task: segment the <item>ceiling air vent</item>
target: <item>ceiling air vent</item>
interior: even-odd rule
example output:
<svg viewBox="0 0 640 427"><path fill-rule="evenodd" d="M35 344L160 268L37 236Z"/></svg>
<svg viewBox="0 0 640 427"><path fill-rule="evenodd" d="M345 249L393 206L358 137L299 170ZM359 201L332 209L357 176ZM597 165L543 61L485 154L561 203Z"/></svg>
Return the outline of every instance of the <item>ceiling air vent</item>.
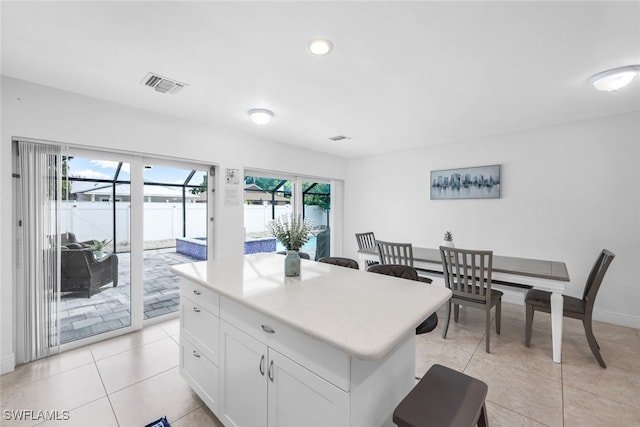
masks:
<svg viewBox="0 0 640 427"><path fill-rule="evenodd" d="M153 88L158 92L162 93L175 94L179 91L184 87L188 85L176 81L153 73L148 73L143 80L142 83L146 86Z"/></svg>
<svg viewBox="0 0 640 427"><path fill-rule="evenodd" d="M336 136L328 138L333 141L341 141L346 139L350 139L352 138L342 135L338 135Z"/></svg>

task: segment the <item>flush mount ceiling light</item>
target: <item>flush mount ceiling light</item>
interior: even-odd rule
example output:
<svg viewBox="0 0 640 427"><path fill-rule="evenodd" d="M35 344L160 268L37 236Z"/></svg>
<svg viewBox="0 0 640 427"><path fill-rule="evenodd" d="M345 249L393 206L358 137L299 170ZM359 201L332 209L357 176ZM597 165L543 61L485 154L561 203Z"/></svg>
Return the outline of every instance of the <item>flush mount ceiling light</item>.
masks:
<svg viewBox="0 0 640 427"><path fill-rule="evenodd" d="M248 113L255 124L262 125L266 124L270 122L273 116L273 112L269 110L265 109L251 109Z"/></svg>
<svg viewBox="0 0 640 427"><path fill-rule="evenodd" d="M613 69L599 73L591 77L588 81L598 90L612 92L617 90L629 84L638 73L640 70L640 66L636 65L631 66L627 66Z"/></svg>
<svg viewBox="0 0 640 427"><path fill-rule="evenodd" d="M328 40L324 39L315 39L310 42L309 47L310 52L316 55L326 55L331 51L333 47L332 43Z"/></svg>

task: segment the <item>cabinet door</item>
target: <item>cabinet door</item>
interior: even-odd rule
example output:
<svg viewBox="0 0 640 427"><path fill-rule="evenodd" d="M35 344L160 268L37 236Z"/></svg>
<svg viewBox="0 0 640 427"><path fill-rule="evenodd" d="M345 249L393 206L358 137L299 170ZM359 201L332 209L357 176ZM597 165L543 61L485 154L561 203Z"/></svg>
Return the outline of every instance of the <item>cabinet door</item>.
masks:
<svg viewBox="0 0 640 427"><path fill-rule="evenodd" d="M349 395L345 392L283 355L269 347L269 366L267 370L269 391L268 427L291 427L314 426L322 427L331 426L349 426Z"/></svg>
<svg viewBox="0 0 640 427"><path fill-rule="evenodd" d="M267 358L267 346L225 322L221 320L220 325L221 346L220 363L221 390L220 399L220 418L225 426L248 427L264 426L267 415L267 383L266 379L268 363Z"/></svg>

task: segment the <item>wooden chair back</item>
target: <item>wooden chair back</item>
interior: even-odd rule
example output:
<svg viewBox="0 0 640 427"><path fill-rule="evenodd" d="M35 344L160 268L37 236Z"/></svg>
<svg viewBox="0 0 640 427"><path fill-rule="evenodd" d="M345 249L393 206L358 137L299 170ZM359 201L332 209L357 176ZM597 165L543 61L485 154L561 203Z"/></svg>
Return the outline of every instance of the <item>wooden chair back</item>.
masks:
<svg viewBox="0 0 640 427"><path fill-rule="evenodd" d="M355 233L356 241L357 239L358 249L363 250L361 249L376 248L376 240L373 232L366 232L364 233Z"/></svg>
<svg viewBox="0 0 640 427"><path fill-rule="evenodd" d="M413 252L411 243L399 243L382 241L378 240L377 243L381 264L386 264L405 265L413 267Z"/></svg>
<svg viewBox="0 0 640 427"><path fill-rule="evenodd" d="M453 297L462 298L480 303L484 302L489 304L491 296L492 264L493 251L479 250L457 249L455 248L440 246L440 250L442 262L445 284L453 293Z"/></svg>
<svg viewBox="0 0 640 427"><path fill-rule="evenodd" d="M586 308L592 310L594 305L596 296L602 283L604 276L615 256L615 254L606 249L603 249L598 257L591 270L586 282L583 297L586 304Z"/></svg>

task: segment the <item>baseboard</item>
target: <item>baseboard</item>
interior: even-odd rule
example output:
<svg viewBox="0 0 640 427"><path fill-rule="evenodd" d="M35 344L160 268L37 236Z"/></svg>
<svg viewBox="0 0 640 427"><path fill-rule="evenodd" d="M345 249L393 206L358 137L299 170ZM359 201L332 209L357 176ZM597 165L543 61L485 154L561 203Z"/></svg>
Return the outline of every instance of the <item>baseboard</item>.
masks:
<svg viewBox="0 0 640 427"><path fill-rule="evenodd" d="M619 313L612 312L604 310L599 310L594 308L593 315L593 319L599 321L633 328L640 329L640 317L636 316Z"/></svg>
<svg viewBox="0 0 640 427"><path fill-rule="evenodd" d="M0 360L0 374L4 374L13 371L15 368L15 355L16 354L12 353L11 354L6 356L1 359Z"/></svg>

